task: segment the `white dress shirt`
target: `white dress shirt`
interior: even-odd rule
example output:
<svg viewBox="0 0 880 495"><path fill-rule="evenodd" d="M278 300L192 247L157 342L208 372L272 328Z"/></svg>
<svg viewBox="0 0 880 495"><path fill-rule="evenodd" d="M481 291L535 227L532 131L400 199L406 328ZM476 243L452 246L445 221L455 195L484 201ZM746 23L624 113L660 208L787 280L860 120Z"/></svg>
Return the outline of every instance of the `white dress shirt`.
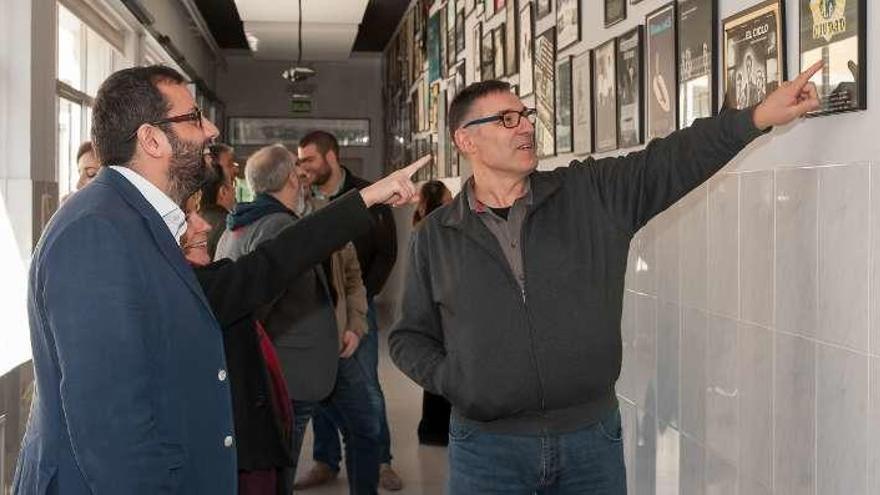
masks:
<svg viewBox="0 0 880 495"><path fill-rule="evenodd" d="M180 239L186 230L186 218L184 213L175 202L157 187L135 171L127 167L119 166L108 167L118 172L130 182L135 187L162 218L177 243L180 244Z"/></svg>

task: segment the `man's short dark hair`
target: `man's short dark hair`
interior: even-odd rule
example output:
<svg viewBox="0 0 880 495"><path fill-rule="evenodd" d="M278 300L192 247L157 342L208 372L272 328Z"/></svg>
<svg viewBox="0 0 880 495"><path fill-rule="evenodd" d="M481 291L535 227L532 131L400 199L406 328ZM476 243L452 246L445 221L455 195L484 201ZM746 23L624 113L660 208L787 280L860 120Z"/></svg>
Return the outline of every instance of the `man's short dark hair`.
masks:
<svg viewBox="0 0 880 495"><path fill-rule="evenodd" d="M76 162L79 162L82 156L86 154L95 151L91 141L84 141L80 146L77 152L76 157Z"/></svg>
<svg viewBox="0 0 880 495"><path fill-rule="evenodd" d="M510 92L511 88L509 83L497 80L488 80L475 83L469 85L456 95L451 104L448 113L448 127L450 136L454 136L455 131L464 124L464 120L476 100L488 94L499 92Z"/></svg>
<svg viewBox="0 0 880 495"><path fill-rule="evenodd" d="M208 147L209 154L211 155L213 161L218 162L222 154L226 152L233 153L234 149L233 147L224 143L214 143Z"/></svg>
<svg viewBox="0 0 880 495"><path fill-rule="evenodd" d="M186 81L180 73L169 67L158 65L129 68L115 72L104 81L98 90L93 109L92 138L93 145L102 165L116 165L127 166L133 157L136 147L136 139L131 136L142 124L157 121L166 117L170 105L158 88L159 83L182 84Z"/></svg>
<svg viewBox="0 0 880 495"><path fill-rule="evenodd" d="M302 138L299 143L299 147L303 148L309 145L315 145L316 149L320 152L322 156L326 156L328 152L333 151L337 158L339 157L339 147L338 142L334 135L325 131L312 131Z"/></svg>
<svg viewBox="0 0 880 495"><path fill-rule="evenodd" d="M216 204L220 188L231 180L226 176L225 171L218 161L214 160L211 164L212 173L208 174L206 180L201 189L201 197L200 204L203 209L207 208Z"/></svg>

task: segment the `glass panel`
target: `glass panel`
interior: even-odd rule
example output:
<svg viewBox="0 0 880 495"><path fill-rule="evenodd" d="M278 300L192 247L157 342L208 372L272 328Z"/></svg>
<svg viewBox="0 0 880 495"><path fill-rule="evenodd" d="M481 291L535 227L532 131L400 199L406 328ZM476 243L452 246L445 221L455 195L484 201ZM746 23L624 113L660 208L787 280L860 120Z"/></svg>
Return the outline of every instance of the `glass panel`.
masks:
<svg viewBox="0 0 880 495"><path fill-rule="evenodd" d="M87 76L86 93L91 96L95 96L100 85L113 71L113 55L115 51L111 45L99 35L91 29L86 29L87 47Z"/></svg>
<svg viewBox="0 0 880 495"><path fill-rule="evenodd" d="M78 179L78 172L76 160L76 154L80 145L84 139L82 129L82 108L78 103L62 98L58 98L58 141L59 195L62 199L75 190Z"/></svg>
<svg viewBox="0 0 880 495"><path fill-rule="evenodd" d="M57 61L58 79L78 90L83 90L83 76L85 63L83 49L83 34L84 28L79 19L63 6L58 5L58 57Z"/></svg>

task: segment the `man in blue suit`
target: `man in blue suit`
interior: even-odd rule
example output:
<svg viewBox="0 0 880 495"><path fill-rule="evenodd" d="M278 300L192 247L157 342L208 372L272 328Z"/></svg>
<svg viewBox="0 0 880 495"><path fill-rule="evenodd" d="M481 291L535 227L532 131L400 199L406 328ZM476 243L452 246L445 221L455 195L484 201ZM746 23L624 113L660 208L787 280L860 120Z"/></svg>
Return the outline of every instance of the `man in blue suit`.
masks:
<svg viewBox="0 0 880 495"><path fill-rule="evenodd" d="M236 458L230 397L221 332L203 293L177 242L185 230L185 217L179 206L205 179L203 148L219 134L214 125L202 116L179 73L163 66L131 68L112 74L100 88L94 105L92 138L103 169L93 183L71 197L54 216L36 248L30 272L28 303L37 389L14 480L15 494L233 494L236 490Z"/></svg>

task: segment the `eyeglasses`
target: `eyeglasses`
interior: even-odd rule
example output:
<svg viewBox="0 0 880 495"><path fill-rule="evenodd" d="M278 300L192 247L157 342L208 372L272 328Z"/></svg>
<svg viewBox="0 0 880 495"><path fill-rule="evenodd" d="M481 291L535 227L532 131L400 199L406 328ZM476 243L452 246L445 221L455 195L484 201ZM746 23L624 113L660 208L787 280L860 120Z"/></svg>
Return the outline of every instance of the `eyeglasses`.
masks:
<svg viewBox="0 0 880 495"><path fill-rule="evenodd" d="M147 123L148 125L157 126L174 123L194 121L199 128L202 129L203 117L202 110L196 107L193 111L189 113L166 118ZM130 135L129 139L132 139L137 133L137 129Z"/></svg>
<svg viewBox="0 0 880 495"><path fill-rule="evenodd" d="M512 110L501 113L500 114L473 120L463 125L462 128L466 128L473 125L496 122L500 121L505 128L515 128L519 126L521 118L525 117L531 124L535 124L537 111L533 108L526 108L521 111L516 111Z"/></svg>

